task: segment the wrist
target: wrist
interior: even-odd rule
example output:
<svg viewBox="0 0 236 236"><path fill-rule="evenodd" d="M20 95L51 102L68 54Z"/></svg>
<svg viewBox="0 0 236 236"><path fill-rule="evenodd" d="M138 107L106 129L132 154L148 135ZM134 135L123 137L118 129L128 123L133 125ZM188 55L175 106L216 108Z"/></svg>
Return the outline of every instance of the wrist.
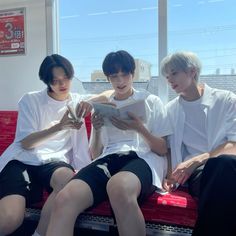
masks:
<svg viewBox="0 0 236 236"><path fill-rule="evenodd" d="M195 161L196 165L199 166L206 163L206 161L210 158L210 154L206 152L207 153L204 153L198 156L197 157Z"/></svg>
<svg viewBox="0 0 236 236"><path fill-rule="evenodd" d="M141 125L137 127L136 131L143 136L145 136L149 134L149 132L143 124L141 124Z"/></svg>

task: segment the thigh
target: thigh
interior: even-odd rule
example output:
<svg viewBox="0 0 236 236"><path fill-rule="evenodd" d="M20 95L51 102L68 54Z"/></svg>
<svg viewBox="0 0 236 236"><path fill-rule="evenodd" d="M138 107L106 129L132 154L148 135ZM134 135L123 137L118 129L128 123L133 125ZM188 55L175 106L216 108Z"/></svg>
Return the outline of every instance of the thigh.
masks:
<svg viewBox="0 0 236 236"><path fill-rule="evenodd" d="M106 190L106 186L109 179L115 174L126 164L127 164L130 159L129 154L129 152L125 153L116 153L108 155L102 158L96 160L87 166L82 169L77 173L73 179L78 179L82 180L88 184L92 192L93 196L94 203L93 206L97 205L99 203L108 198Z"/></svg>
<svg viewBox="0 0 236 236"><path fill-rule="evenodd" d="M142 158L138 158L132 160L128 163L122 168L121 167L120 171L127 171L132 173L137 177L140 182L141 186L141 190L139 195L138 198L139 203L140 203L153 193L155 190L155 186L152 185L152 173L150 168L148 164Z"/></svg>
<svg viewBox="0 0 236 236"><path fill-rule="evenodd" d="M29 194L29 189L30 179L28 174L26 165L16 160L13 160L8 163L5 167L0 174L0 198L3 198L10 195L18 195L23 196L27 201Z"/></svg>
<svg viewBox="0 0 236 236"><path fill-rule="evenodd" d="M95 206L104 200L107 199L106 186L106 185L108 181L111 176L111 174L108 168L107 167L107 162L105 162L104 158L102 158L97 160L85 167L80 170L72 179L78 179L83 181L88 184L88 185L92 192L93 198L93 206Z"/></svg>
<svg viewBox="0 0 236 236"><path fill-rule="evenodd" d="M200 166L193 172L188 181L188 189L190 194L194 197L199 197L200 191L200 186L203 170L205 166L204 164Z"/></svg>
<svg viewBox="0 0 236 236"><path fill-rule="evenodd" d="M18 194L16 195L8 195L0 199L0 219L2 219L2 217L8 218L12 218L10 220L18 219L22 219L24 217L26 204L26 200L24 196Z"/></svg>
<svg viewBox="0 0 236 236"><path fill-rule="evenodd" d="M35 184L44 188L49 192L52 192L51 179L56 170L57 170L60 168L67 168L73 171L74 171L73 167L70 165L64 162L53 162L38 166L30 166L28 170L29 173L31 177Z"/></svg>
<svg viewBox="0 0 236 236"><path fill-rule="evenodd" d="M133 160L140 159L135 152L131 151L130 152L122 153L116 153L108 155L95 161L89 165L80 170L75 176L74 179L78 179L82 180L88 184L93 194L94 204L94 206L103 201L103 200L108 198L106 190L106 186L109 179L123 168L131 161ZM145 180L141 182L145 185L146 181ZM146 167L150 169L146 163L145 161ZM140 175L141 177L141 172Z"/></svg>

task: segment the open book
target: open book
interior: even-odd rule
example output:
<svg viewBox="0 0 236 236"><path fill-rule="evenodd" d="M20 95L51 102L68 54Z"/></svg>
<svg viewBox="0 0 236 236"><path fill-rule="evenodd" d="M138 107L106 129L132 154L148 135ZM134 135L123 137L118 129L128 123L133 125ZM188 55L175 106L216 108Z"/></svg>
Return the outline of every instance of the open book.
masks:
<svg viewBox="0 0 236 236"><path fill-rule="evenodd" d="M77 117L76 113L75 109L76 111L76 108L74 108L73 103L69 103L68 102L67 107L69 111L69 114L72 119L78 122L80 122L82 118L81 119L81 117ZM76 107L79 105L78 103ZM84 114L82 114L82 116L83 117Z"/></svg>
<svg viewBox="0 0 236 236"><path fill-rule="evenodd" d="M104 124L110 126L111 124L110 120L109 120L112 116L120 118L125 120L129 121L133 120L128 116L128 112L132 112L134 114L139 118L145 123L147 120L147 114L146 109L145 100L136 100L119 107L116 107L110 104L102 103L93 103L93 107L95 112L98 112L103 116L104 120Z"/></svg>

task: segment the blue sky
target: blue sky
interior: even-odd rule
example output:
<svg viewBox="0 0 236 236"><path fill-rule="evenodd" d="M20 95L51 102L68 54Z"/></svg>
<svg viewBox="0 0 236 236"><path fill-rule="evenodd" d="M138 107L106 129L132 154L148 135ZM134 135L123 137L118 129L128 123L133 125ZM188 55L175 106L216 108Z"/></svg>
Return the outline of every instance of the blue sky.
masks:
<svg viewBox="0 0 236 236"><path fill-rule="evenodd" d="M157 9L158 5L156 0L102 0L98 1L92 0L83 1L79 0L60 0L60 52L71 60L75 68L76 74L83 81L89 80L92 71L101 69L101 65L105 55L111 51L123 49L129 51L135 58L139 58L147 61L152 64L152 75L157 75L158 55L158 22ZM203 65L203 74L210 74L215 73L216 69L220 68L220 73L229 74L232 68L236 69L236 13L235 0L208 0L204 1L196 0L168 0L168 51L171 52L179 50L190 50L196 52L202 61Z"/></svg>

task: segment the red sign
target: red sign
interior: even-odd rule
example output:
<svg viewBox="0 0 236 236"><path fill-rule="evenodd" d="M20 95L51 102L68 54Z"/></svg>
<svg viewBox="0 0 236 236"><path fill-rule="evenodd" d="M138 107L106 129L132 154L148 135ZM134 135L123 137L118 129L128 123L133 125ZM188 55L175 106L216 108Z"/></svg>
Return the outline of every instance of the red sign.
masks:
<svg viewBox="0 0 236 236"><path fill-rule="evenodd" d="M22 8L20 9L6 10L0 11L0 56L4 55L25 54L25 10L26 9Z"/></svg>

